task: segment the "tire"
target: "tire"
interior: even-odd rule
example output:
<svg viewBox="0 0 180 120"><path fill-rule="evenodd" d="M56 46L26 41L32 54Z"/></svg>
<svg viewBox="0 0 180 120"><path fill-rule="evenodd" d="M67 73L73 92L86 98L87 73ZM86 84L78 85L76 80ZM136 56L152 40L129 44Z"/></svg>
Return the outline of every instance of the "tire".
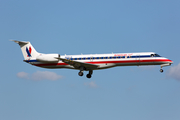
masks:
<svg viewBox="0 0 180 120"><path fill-rule="evenodd" d="M160 69L160 72L163 73L163 69Z"/></svg>
<svg viewBox="0 0 180 120"><path fill-rule="evenodd" d="M87 74L86 76L87 78L91 78L91 74Z"/></svg>
<svg viewBox="0 0 180 120"><path fill-rule="evenodd" d="M83 72L79 72L78 74L79 76L83 76Z"/></svg>

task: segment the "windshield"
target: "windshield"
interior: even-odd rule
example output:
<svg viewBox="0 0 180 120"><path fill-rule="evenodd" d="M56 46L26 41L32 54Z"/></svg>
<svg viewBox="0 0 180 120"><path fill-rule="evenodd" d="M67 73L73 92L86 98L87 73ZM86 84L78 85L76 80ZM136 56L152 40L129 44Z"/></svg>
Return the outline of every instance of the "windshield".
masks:
<svg viewBox="0 0 180 120"><path fill-rule="evenodd" d="M156 54L155 53L155 57L162 57L160 55Z"/></svg>

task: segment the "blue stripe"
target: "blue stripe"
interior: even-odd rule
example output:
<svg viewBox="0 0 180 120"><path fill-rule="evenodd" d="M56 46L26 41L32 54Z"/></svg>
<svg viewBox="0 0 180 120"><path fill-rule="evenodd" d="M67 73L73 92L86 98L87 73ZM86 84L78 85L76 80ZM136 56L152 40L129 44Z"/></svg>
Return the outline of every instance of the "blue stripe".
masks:
<svg viewBox="0 0 180 120"><path fill-rule="evenodd" d="M38 62L40 61L34 60L27 60L24 62Z"/></svg>
<svg viewBox="0 0 180 120"><path fill-rule="evenodd" d="M91 59L109 59L107 58L111 59L115 59L119 58L117 59L125 58L125 56L110 56L108 57L94 57ZM127 58L147 58L152 56L149 55L143 55L139 56L127 56ZM86 58L71 58L71 60L82 60L89 59L89 60L92 58L88 57ZM157 57L161 57L159 56L154 56Z"/></svg>
<svg viewBox="0 0 180 120"><path fill-rule="evenodd" d="M121 59L126 57L124 56L115 56L117 57L113 56L108 57L110 58L106 57L93 57L93 59L115 59L113 58L117 59ZM145 55L141 56L130 56L132 57L127 56L127 58L143 58L152 57L149 55ZM83 60L88 59L88 60L92 59L89 57L87 58L69 58L72 60ZM26 62L38 62L40 61L34 60L26 60ZM29 52L28 50L27 54ZM158 57L160 56L155 56ZM27 49L26 48L26 50L27 50Z"/></svg>
<svg viewBox="0 0 180 120"><path fill-rule="evenodd" d="M27 47L26 46L26 51L28 55L28 57L31 57L31 55Z"/></svg>

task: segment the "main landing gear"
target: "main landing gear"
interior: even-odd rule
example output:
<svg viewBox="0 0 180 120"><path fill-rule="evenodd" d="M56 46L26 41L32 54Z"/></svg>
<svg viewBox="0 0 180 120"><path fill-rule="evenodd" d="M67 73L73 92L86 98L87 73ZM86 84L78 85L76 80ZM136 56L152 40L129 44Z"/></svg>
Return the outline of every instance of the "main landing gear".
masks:
<svg viewBox="0 0 180 120"><path fill-rule="evenodd" d="M80 76L83 76L83 71L81 71L77 74Z"/></svg>
<svg viewBox="0 0 180 120"><path fill-rule="evenodd" d="M91 78L93 71L91 69L88 74L86 76L87 78Z"/></svg>
<svg viewBox="0 0 180 120"><path fill-rule="evenodd" d="M89 70L89 72L86 76L87 78L91 78L92 76L93 71L91 70ZM83 76L83 72L84 68L80 68L80 72L78 74L79 76Z"/></svg>
<svg viewBox="0 0 180 120"><path fill-rule="evenodd" d="M85 68L84 67L80 67L80 72L78 74L79 76L83 76L83 71Z"/></svg>

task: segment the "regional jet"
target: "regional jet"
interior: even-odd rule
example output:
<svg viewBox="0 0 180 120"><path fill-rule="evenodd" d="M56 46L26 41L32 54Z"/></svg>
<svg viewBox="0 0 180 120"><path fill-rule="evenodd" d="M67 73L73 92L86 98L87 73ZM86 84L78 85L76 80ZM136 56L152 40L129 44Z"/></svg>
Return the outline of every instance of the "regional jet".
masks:
<svg viewBox="0 0 180 120"><path fill-rule="evenodd" d="M118 66L133 66L152 65L160 65L161 67L160 71L162 74L163 70L162 67L166 66L170 66L173 62L171 60L161 56L153 52L130 53L122 53L102 54L98 54L78 55L70 55L50 54L45 54L37 52L31 44L30 42L25 42L23 41L11 40L20 45L24 58L24 62L26 62L32 65L39 67L52 69L59 68L61 68L74 69L79 70L78 76L83 76L83 71L89 71L89 73L85 76L90 79L93 73L93 70L97 70L110 68Z"/></svg>

